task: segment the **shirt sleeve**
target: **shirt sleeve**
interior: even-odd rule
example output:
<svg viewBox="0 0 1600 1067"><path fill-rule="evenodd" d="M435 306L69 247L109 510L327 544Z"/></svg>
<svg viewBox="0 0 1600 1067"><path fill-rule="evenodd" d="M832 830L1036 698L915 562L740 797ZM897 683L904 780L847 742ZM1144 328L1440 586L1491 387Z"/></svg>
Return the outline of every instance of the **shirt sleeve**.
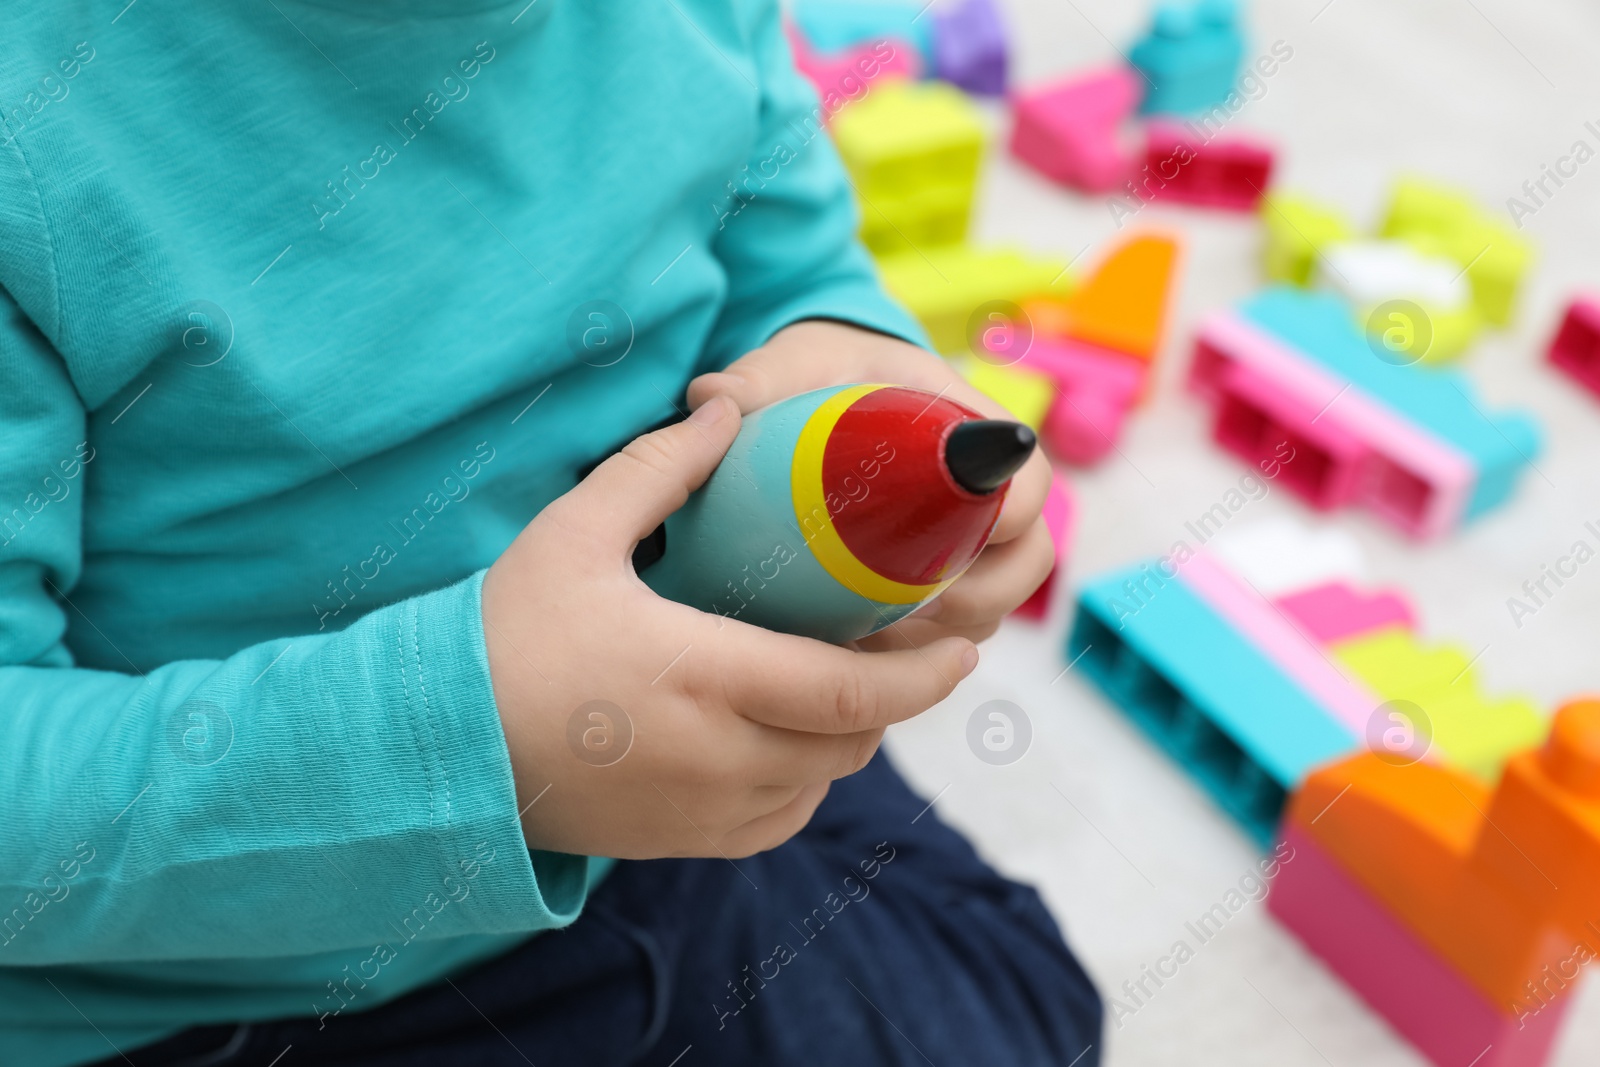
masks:
<svg viewBox="0 0 1600 1067"><path fill-rule="evenodd" d="M585 898L588 859L529 851L522 838L509 760L490 683L481 629L480 576L373 612L342 632L265 641L222 660L172 662L142 675L76 668L62 637L81 563L83 481L93 474L93 450L85 441L85 414L60 358L5 292L0 293L0 503L0 602L0 965L290 955L372 944L395 937L394 923L428 900L456 900L427 925L423 937L534 931L571 922Z"/></svg>
<svg viewBox="0 0 1600 1067"><path fill-rule="evenodd" d="M823 122L824 112L813 87L795 69L776 0L758 0L750 22L750 47L760 95L759 130L745 167L730 177L712 248L727 272L729 284L726 306L706 346L704 371L724 367L792 323L809 318L837 319L928 346L922 327L884 293L871 260L857 237L859 215L844 167Z"/></svg>

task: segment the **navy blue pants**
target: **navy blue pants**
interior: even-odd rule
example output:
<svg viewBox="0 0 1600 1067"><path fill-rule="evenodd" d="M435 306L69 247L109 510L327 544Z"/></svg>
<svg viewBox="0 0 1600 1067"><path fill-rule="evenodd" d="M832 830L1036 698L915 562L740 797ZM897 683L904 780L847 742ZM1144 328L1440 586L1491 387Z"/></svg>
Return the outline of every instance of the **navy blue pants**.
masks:
<svg viewBox="0 0 1600 1067"><path fill-rule="evenodd" d="M198 1028L128 1054L135 1067L264 1067L291 1045L278 1067L333 1064L366 1067L608 1065L889 1065L893 1067L986 1064L1094 1067L1100 1060L1101 1007L1098 996L1034 891L999 877L914 795L881 754L861 773L836 783L807 829L776 850L732 863L717 858L620 863L572 927L538 937L466 974L318 1030L315 1019Z"/></svg>

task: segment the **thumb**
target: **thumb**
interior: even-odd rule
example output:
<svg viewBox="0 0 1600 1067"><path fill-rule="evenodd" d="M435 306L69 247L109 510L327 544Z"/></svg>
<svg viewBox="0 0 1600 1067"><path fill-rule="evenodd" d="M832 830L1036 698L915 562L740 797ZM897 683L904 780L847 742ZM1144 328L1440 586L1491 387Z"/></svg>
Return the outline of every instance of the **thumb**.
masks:
<svg viewBox="0 0 1600 1067"><path fill-rule="evenodd" d="M704 403L686 420L637 438L605 461L564 498L562 521L588 531L595 539L631 553L635 545L684 504L690 493L703 484L720 462L738 433L741 419L732 401L718 397Z"/></svg>

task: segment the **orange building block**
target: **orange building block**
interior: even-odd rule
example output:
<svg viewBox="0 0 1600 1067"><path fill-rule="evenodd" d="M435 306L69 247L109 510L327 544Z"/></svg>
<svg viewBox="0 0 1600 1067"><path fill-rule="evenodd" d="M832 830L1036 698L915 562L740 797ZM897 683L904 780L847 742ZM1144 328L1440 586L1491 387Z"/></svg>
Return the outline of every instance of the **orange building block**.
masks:
<svg viewBox="0 0 1600 1067"><path fill-rule="evenodd" d="M1572 702L1560 710L1545 746L1513 756L1494 791L1466 774L1429 763L1397 764L1391 754L1366 752L1313 773L1291 803L1288 818L1297 831L1312 840L1415 935L1503 1011L1514 1017L1537 1011L1565 989L1575 963L1600 955L1600 699Z"/></svg>
<svg viewBox="0 0 1600 1067"><path fill-rule="evenodd" d="M1153 232L1137 235L1112 251L1096 270L1067 300L1067 338L1105 347L1149 362L1160 348L1166 317L1171 282L1179 254L1178 237Z"/></svg>

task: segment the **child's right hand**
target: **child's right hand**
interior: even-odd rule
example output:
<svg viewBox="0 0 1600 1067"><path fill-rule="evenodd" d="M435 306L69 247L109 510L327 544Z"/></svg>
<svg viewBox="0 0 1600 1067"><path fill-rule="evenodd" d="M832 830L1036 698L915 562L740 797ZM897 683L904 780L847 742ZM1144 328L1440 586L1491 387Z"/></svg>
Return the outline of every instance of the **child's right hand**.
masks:
<svg viewBox="0 0 1600 1067"><path fill-rule="evenodd" d="M733 402L719 397L702 405L687 422L640 437L539 514L485 575L482 603L489 667L512 763L525 838L530 848L624 858L749 855L781 844L805 825L833 779L853 773L871 759L888 724L915 716L939 701L978 663L977 647L957 636L905 651L857 652L716 617L658 597L632 572L632 549L708 477L732 442L741 423ZM600 760L569 738L569 723L581 705L599 699L620 709L612 751ZM594 765L615 756L631 726L632 745L614 764Z"/></svg>

